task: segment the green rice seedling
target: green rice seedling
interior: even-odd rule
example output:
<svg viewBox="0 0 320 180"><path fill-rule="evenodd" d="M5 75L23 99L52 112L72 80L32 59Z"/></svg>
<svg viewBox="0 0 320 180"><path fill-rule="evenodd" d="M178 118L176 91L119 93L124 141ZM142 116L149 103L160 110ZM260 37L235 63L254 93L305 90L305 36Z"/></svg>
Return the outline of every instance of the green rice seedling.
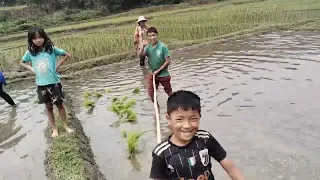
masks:
<svg viewBox="0 0 320 180"><path fill-rule="evenodd" d="M134 131L130 131L132 132L127 133L127 139L128 155L128 159L131 159L137 152L138 143L140 138L142 134L142 133Z"/></svg>
<svg viewBox="0 0 320 180"><path fill-rule="evenodd" d="M123 96L121 100L123 102L124 102L129 98L127 96Z"/></svg>
<svg viewBox="0 0 320 180"><path fill-rule="evenodd" d="M121 135L123 139L127 138L127 132L124 130L122 130L121 133Z"/></svg>
<svg viewBox="0 0 320 180"><path fill-rule="evenodd" d="M95 90L94 93L96 98L99 98L103 96L102 94Z"/></svg>
<svg viewBox="0 0 320 180"><path fill-rule="evenodd" d="M106 88L105 91L107 94L111 93L111 89L110 88Z"/></svg>
<svg viewBox="0 0 320 180"><path fill-rule="evenodd" d="M118 101L118 98L116 97L112 97L112 103L114 103Z"/></svg>
<svg viewBox="0 0 320 180"><path fill-rule="evenodd" d="M114 114L120 115L121 114L120 111L119 106L112 104L109 109L110 111L116 113Z"/></svg>
<svg viewBox="0 0 320 180"><path fill-rule="evenodd" d="M92 96L91 92L87 91L85 92L84 93L84 98L90 98Z"/></svg>
<svg viewBox="0 0 320 180"><path fill-rule="evenodd" d="M139 89L138 87L134 89L133 92L135 94L139 94L140 92L140 87Z"/></svg>
<svg viewBox="0 0 320 180"><path fill-rule="evenodd" d="M85 99L84 102L84 106L89 109L93 109L91 108L95 107L95 103L91 100L89 99Z"/></svg>
<svg viewBox="0 0 320 180"><path fill-rule="evenodd" d="M151 16L155 15L162 18L156 18L150 21L150 26L155 26L161 33L164 42L170 46L201 43L201 42L210 41L216 37L257 27L280 25L301 21L312 20L319 17L317 9L320 5L319 1L312 0L300 1L296 1L267 0L265 1L239 4L235 5L231 4L222 6L215 4L198 7L183 8L178 10L162 11L149 14ZM59 47L66 49L73 55L68 63L74 63L104 56L130 52L132 51L132 24L128 25L119 25L114 28L106 28L94 31L90 34L83 32L65 37L65 35L56 37L55 42ZM19 40L19 46L15 45L15 47L7 51L6 60L7 62L19 63L19 59L23 56L26 48L21 40ZM105 21L114 23L130 19L134 20L137 17L130 16L126 17L121 17L121 21L117 18L109 18L102 20L87 22L85 26L91 26L96 23L104 24ZM55 27L50 31L53 32L66 28L83 28L83 23L59 27ZM166 24L172 24L172 26L166 26ZM6 41L3 45L8 46ZM10 63L6 67L12 66Z"/></svg>
<svg viewBox="0 0 320 180"><path fill-rule="evenodd" d="M136 112L135 112L130 109L129 108L126 112L126 121L131 122L136 122L137 118Z"/></svg>
<svg viewBox="0 0 320 180"><path fill-rule="evenodd" d="M130 99L127 103L123 105L125 109L126 108L131 108L136 104L136 100L134 99Z"/></svg>
<svg viewBox="0 0 320 180"><path fill-rule="evenodd" d="M136 122L137 118L137 116L136 114L131 108L135 105L136 101L136 100L132 98L128 100L128 98L127 96L122 97L120 101L119 98L112 97L112 103L110 107L108 109L118 115L120 119L111 125L112 126L117 126L121 124L121 123L132 122Z"/></svg>

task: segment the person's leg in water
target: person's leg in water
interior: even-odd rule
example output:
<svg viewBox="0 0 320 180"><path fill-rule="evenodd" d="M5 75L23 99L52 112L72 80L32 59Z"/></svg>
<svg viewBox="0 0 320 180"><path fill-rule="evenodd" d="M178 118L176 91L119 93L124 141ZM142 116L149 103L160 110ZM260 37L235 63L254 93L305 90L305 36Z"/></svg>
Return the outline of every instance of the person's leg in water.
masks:
<svg viewBox="0 0 320 180"><path fill-rule="evenodd" d="M168 96L171 96L172 94L171 80L171 76L168 76L164 77L159 77L158 80L164 88L164 90Z"/></svg>
<svg viewBox="0 0 320 180"><path fill-rule="evenodd" d="M140 46L142 45L140 45L138 52L140 52L138 54L140 61L140 66L145 66L145 62L146 56L142 56L140 55L141 53L144 49L145 45Z"/></svg>
<svg viewBox="0 0 320 180"><path fill-rule="evenodd" d="M46 109L46 113L50 124L52 129L52 137L57 137L58 135L58 129L55 122L54 114L53 109L53 105L48 94L49 94L47 90L47 86L38 86L37 89L38 99L40 104L45 104Z"/></svg>
<svg viewBox="0 0 320 180"><path fill-rule="evenodd" d="M145 66L145 62L146 56L142 56L138 57L140 58L140 66Z"/></svg>
<svg viewBox="0 0 320 180"><path fill-rule="evenodd" d="M69 127L67 121L66 111L64 105L63 107L64 92L63 92L61 83L59 83L52 86L49 92L49 96L52 102L52 103L56 105L58 109L60 117L63 123L63 126L66 131L66 132L71 133L75 131L70 128Z"/></svg>
<svg viewBox="0 0 320 180"><path fill-rule="evenodd" d="M154 94L153 79L153 74L150 74L148 84L148 93L152 101L153 103L154 101ZM158 89L159 85L159 81L157 81L157 76L155 79L156 90ZM158 102L157 100L157 106L160 114L160 107Z"/></svg>
<svg viewBox="0 0 320 180"><path fill-rule="evenodd" d="M0 97L2 97L6 102L12 106L16 106L15 102L14 102L10 96L5 92L4 93L3 86L4 85L0 84Z"/></svg>
<svg viewBox="0 0 320 180"><path fill-rule="evenodd" d="M37 91L38 95L39 103L45 103L46 109L46 113L52 129L52 137L56 137L59 135L58 130L55 119L53 109L53 104L61 103L62 106L62 93L60 93L61 95L58 93L63 91L59 90L57 92L57 88L60 88L60 86L53 85L49 85L47 86L38 86ZM66 118L66 114L63 118L63 115L62 116L61 118L65 126ZM63 109L57 106L59 110L60 117L63 113L63 110L61 112L60 109ZM66 129L68 133L71 130ZM65 110L64 113L65 115Z"/></svg>
<svg viewBox="0 0 320 180"><path fill-rule="evenodd" d="M48 119L50 123L52 130L52 137L57 137L58 135L58 129L56 125L54 114L53 109L53 104L51 102L47 102L46 104L45 102L46 108L46 113L48 117Z"/></svg>

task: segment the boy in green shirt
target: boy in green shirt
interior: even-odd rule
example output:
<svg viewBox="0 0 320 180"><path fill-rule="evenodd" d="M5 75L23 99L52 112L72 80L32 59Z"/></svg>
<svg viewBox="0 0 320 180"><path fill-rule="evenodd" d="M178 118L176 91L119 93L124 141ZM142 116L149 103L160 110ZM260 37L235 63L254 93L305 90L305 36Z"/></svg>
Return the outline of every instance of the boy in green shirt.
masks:
<svg viewBox="0 0 320 180"><path fill-rule="evenodd" d="M148 58L148 63L152 73L149 78L148 85L148 93L153 103L154 101L154 96L153 79L153 75L155 75L155 81L156 89L158 89L160 83L164 88L165 92L170 96L172 94L172 90L170 81L171 79L170 75L168 71L168 67L171 62L170 56L171 56L170 52L166 45L158 40L158 32L156 28L154 27L150 27L147 31L147 35L149 40L149 44L145 47L143 52L139 55L142 56L147 56ZM158 103L158 107L159 109L159 105Z"/></svg>

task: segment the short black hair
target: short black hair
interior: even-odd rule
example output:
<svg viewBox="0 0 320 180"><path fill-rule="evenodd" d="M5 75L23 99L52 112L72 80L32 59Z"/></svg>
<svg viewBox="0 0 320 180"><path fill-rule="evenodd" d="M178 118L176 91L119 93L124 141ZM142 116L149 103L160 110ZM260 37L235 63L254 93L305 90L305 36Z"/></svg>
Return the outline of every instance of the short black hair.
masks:
<svg viewBox="0 0 320 180"><path fill-rule="evenodd" d="M150 27L149 29L148 27L147 34L152 33L154 33L158 35L158 30L154 27Z"/></svg>
<svg viewBox="0 0 320 180"><path fill-rule="evenodd" d="M200 97L191 91L180 90L175 92L168 98L167 103L167 112L169 116L173 111L175 111L179 109L179 108L186 111L191 109L192 110L197 110L201 116L201 108Z"/></svg>

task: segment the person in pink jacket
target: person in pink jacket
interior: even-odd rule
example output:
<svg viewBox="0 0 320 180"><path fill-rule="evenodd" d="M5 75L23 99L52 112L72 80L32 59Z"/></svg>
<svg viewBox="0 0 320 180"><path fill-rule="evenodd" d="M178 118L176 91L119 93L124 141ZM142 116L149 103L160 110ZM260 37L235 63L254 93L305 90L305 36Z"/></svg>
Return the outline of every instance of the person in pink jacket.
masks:
<svg viewBox="0 0 320 180"><path fill-rule="evenodd" d="M143 16L139 16L137 22L138 26L136 27L134 37L134 43L136 50L137 55L140 59L140 66L145 66L145 56L140 56L141 52L148 43L147 36L146 32L147 32L148 27L146 24L148 20Z"/></svg>

